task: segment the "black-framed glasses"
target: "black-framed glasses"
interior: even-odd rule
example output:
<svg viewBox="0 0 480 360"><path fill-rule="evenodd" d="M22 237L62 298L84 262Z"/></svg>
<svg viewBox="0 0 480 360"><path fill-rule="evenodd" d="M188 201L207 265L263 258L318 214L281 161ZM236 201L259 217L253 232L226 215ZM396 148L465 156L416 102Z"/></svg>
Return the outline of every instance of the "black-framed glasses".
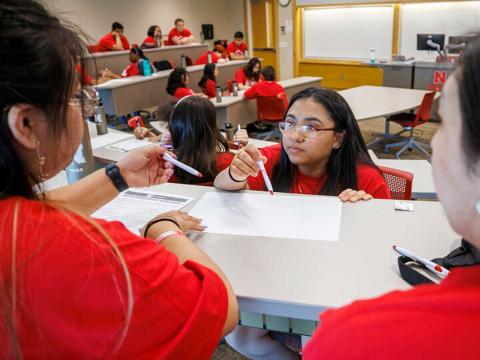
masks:
<svg viewBox="0 0 480 360"><path fill-rule="evenodd" d="M279 125L280 132L285 136L290 137L297 131L306 139L314 139L319 134L326 131L336 131L335 127L331 128L317 128L312 125L297 125L296 123L289 121L284 122L280 122Z"/></svg>
<svg viewBox="0 0 480 360"><path fill-rule="evenodd" d="M100 100L99 96L96 90L92 87L85 86L81 89L72 96L69 103L72 105L80 107L83 117L90 117L95 115L96 107Z"/></svg>

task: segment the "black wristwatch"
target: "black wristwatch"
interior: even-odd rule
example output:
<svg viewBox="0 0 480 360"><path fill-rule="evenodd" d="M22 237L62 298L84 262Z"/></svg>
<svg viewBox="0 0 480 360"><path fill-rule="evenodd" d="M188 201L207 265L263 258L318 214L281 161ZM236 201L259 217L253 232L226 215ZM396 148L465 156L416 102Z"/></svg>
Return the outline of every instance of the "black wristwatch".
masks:
<svg viewBox="0 0 480 360"><path fill-rule="evenodd" d="M118 167L115 163L111 163L107 165L106 164L105 169L106 175L110 178L112 182L118 191L121 192L129 188L129 187L122 176Z"/></svg>

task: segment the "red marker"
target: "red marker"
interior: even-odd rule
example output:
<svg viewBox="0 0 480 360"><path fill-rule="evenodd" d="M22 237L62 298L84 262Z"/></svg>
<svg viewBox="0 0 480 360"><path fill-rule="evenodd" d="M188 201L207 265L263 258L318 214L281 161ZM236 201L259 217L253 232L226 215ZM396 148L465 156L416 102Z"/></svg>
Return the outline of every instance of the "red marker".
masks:
<svg viewBox="0 0 480 360"><path fill-rule="evenodd" d="M393 249L399 253L404 256L406 256L414 260L423 265L431 271L438 275L442 277L446 277L449 273L449 271L443 267L429 260L415 254L407 250L395 245L393 245Z"/></svg>
<svg viewBox="0 0 480 360"><path fill-rule="evenodd" d="M199 177L203 177L203 176L200 172L185 164L175 159L170 155L166 153L163 155L163 159L166 161L170 162L174 165L195 176Z"/></svg>

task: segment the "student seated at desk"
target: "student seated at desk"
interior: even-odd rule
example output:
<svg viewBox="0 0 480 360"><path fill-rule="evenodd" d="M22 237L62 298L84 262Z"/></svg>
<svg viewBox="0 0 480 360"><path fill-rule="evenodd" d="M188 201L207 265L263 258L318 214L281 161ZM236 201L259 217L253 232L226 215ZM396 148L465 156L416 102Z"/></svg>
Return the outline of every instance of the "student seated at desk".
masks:
<svg viewBox="0 0 480 360"><path fill-rule="evenodd" d="M217 87L216 79L219 73L217 66L212 63L205 65L203 75L198 85L202 90L205 95L209 98L212 98L216 97L216 85Z"/></svg>
<svg viewBox="0 0 480 360"><path fill-rule="evenodd" d="M125 50L130 50L130 45L127 39L123 34L124 33L124 29L123 25L115 21L112 25L111 32L107 34L102 38L100 40L96 48L96 52L118 51Z"/></svg>
<svg viewBox="0 0 480 360"><path fill-rule="evenodd" d="M150 63L148 58L146 57L141 49L137 47L133 47L130 51L129 56L130 63L124 70L121 75L121 77L127 77L141 75L143 74L143 68L141 68L143 65L143 61L147 61ZM151 63L150 65L152 75L155 71L155 69Z"/></svg>
<svg viewBox="0 0 480 360"><path fill-rule="evenodd" d="M79 75L80 76L80 80L84 86L98 85L113 79L117 79L121 77L120 76L113 73L108 69L106 67L105 69L101 71L100 76L96 79L92 78L82 67L80 64L76 64L75 70Z"/></svg>
<svg viewBox="0 0 480 360"><path fill-rule="evenodd" d="M240 90L246 89L259 80L259 73L261 69L261 64L259 59L255 57L250 59L248 63L243 67L239 68L235 73L235 79L237 83Z"/></svg>
<svg viewBox="0 0 480 360"><path fill-rule="evenodd" d="M281 85L276 82L276 76L275 69L271 66L266 66L260 70L260 81L254 84L248 89L244 93L244 97L247 99L254 99L258 97L272 97L276 96L281 93L285 92L285 90Z"/></svg>
<svg viewBox="0 0 480 360"><path fill-rule="evenodd" d="M174 97L178 100L186 96L192 95L207 96L201 93L197 94L193 92L193 90L188 87L189 82L190 78L188 71L182 68L176 68L169 74L167 85L166 92Z"/></svg>
<svg viewBox="0 0 480 360"><path fill-rule="evenodd" d="M168 45L186 45L191 43L194 41L194 37L189 29L185 27L183 19L177 18L175 21L175 27L171 29L168 35Z"/></svg>
<svg viewBox="0 0 480 360"><path fill-rule="evenodd" d="M206 51L199 56L196 60L194 64L197 65L208 64L208 59L209 53L211 56L211 62L214 63L223 63L227 62L227 59L223 58L222 55L221 50L216 46L214 46L213 50L210 50Z"/></svg>
<svg viewBox="0 0 480 360"><path fill-rule="evenodd" d="M142 46L141 44L142 49L157 48L161 47L163 45L161 40L162 34L161 28L157 25L153 25L151 26L150 26L147 32L147 36L143 41Z"/></svg>
<svg viewBox="0 0 480 360"><path fill-rule="evenodd" d="M228 45L226 50L231 60L241 60L245 59L245 51L249 49L248 48L247 44L243 41L244 37L243 33L241 31L237 31L234 35L234 40Z"/></svg>
<svg viewBox="0 0 480 360"><path fill-rule="evenodd" d="M0 13L9 20L0 22L0 54L13 53L0 61L0 83L10 85L0 87L0 251L0 289L0 346L2 357L10 359L139 359L209 359L221 337L233 329L238 321L238 309L235 296L228 281L215 263L183 234L190 230L200 231L203 227L199 220L177 211L157 215L142 232L145 236L134 235L119 221L110 222L89 217L92 213L116 197L120 191L129 187L143 187L165 183L172 172L172 164L163 160L164 149L158 146L140 149L73 184L45 193L40 183L51 178L71 162L83 136L84 123L83 116L92 116L94 108L82 95L82 88L75 74L75 65L85 48L78 34L51 15L35 0L1 0Z"/></svg>

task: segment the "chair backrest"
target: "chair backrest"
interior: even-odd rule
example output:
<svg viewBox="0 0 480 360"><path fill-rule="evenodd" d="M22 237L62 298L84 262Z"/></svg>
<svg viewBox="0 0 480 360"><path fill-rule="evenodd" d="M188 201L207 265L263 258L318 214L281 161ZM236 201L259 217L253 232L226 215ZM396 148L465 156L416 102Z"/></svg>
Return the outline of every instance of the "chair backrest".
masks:
<svg viewBox="0 0 480 360"><path fill-rule="evenodd" d="M131 118L130 118L127 123L130 128L135 129L137 126L137 121L141 127L145 127L143 120L141 116L135 116Z"/></svg>
<svg viewBox="0 0 480 360"><path fill-rule="evenodd" d="M288 98L285 92L282 92L275 96L263 97L257 97L257 112L258 120L263 121L279 122L283 121L284 116L286 110L288 106Z"/></svg>
<svg viewBox="0 0 480 360"><path fill-rule="evenodd" d="M97 45L95 44L91 45L87 45L86 48L87 46L87 51L90 53L96 53L97 51Z"/></svg>
<svg viewBox="0 0 480 360"><path fill-rule="evenodd" d="M233 93L233 80L229 79L228 81L227 79L227 85L228 91L230 94Z"/></svg>
<svg viewBox="0 0 480 360"><path fill-rule="evenodd" d="M431 93L426 93L424 96L421 104L414 120L412 127L416 127L420 121L421 119L422 123L424 123L428 121L430 117L430 114L434 98L436 93L434 92L429 92Z"/></svg>
<svg viewBox="0 0 480 360"><path fill-rule="evenodd" d="M384 177L386 181L391 194L392 199L401 200L411 200L413 179L414 175L409 172L397 169L382 166L378 166Z"/></svg>

